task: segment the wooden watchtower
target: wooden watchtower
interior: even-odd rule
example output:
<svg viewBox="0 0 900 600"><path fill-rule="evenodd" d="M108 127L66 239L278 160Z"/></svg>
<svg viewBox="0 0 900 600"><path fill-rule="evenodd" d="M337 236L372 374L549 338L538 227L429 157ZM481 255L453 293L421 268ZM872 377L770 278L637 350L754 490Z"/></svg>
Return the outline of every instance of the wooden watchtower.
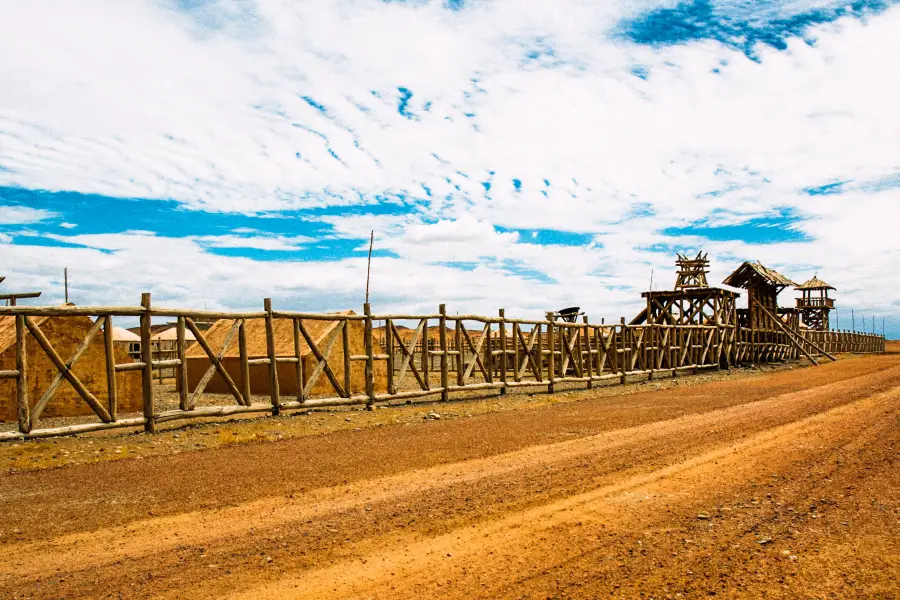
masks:
<svg viewBox="0 0 900 600"><path fill-rule="evenodd" d="M801 297L796 299L796 305L804 324L813 330L824 331L829 330L829 313L834 307L834 300L828 296L828 290L835 290L835 288L815 276L794 289L801 292Z"/></svg>
<svg viewBox="0 0 900 600"><path fill-rule="evenodd" d="M773 320L779 314L777 296L784 288L798 285L774 270L766 267L758 262L745 262L726 278L723 283L730 286L746 289L748 297L748 307L746 311L739 311L738 315L741 326L754 330L773 330L780 329Z"/></svg>
<svg viewBox="0 0 900 600"><path fill-rule="evenodd" d="M710 287L707 280L709 262L706 254L699 252L694 259L678 253L676 264L678 268L674 290L649 291L641 294L646 300L646 307L629 323L633 325L645 323L667 325L707 325L732 326L736 324L735 303L739 294L722 288Z"/></svg>
<svg viewBox="0 0 900 600"><path fill-rule="evenodd" d="M675 290L701 288L709 288L706 275L708 274L709 261L706 254L700 251L695 258L690 259L686 256L679 253L676 262L678 267L677 276Z"/></svg>

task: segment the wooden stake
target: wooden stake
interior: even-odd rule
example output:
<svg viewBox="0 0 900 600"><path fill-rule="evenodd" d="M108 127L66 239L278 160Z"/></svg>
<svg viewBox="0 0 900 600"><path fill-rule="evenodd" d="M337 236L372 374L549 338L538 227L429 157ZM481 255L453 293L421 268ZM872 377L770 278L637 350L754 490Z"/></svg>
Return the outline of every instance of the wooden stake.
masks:
<svg viewBox="0 0 900 600"><path fill-rule="evenodd" d="M365 303L368 304L369 302L370 277L371 273L371 264L373 247L374 239L374 230L372 230L370 234L370 244L368 253L367 270L366 288L365 299Z"/></svg>

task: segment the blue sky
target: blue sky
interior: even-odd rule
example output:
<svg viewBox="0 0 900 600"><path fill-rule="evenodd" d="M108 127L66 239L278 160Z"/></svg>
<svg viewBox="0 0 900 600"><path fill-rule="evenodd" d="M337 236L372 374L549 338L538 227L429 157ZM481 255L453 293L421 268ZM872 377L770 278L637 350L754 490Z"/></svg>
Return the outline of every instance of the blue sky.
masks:
<svg viewBox="0 0 900 600"><path fill-rule="evenodd" d="M652 278L657 289L672 284L674 252L705 249L713 260L713 280L720 280L742 260L757 259L800 281L817 273L836 287L839 307L886 320L890 334L900 335L897 224L900 220L900 75L893 62L900 51L900 8L893 2L689 0L681 2L326 0L288 4L266 0L152 0L111 4L98 0L47 5L0 0L0 239L6 288L42 289L50 302L61 298L61 268L70 267L73 299L80 304L135 303L143 290L168 305L247 308L272 295L277 305L310 310L360 308L365 284L365 259L369 230L376 230L373 300L376 309L431 310L442 301L452 310L536 316L551 308L579 304L595 317L632 316Z"/></svg>

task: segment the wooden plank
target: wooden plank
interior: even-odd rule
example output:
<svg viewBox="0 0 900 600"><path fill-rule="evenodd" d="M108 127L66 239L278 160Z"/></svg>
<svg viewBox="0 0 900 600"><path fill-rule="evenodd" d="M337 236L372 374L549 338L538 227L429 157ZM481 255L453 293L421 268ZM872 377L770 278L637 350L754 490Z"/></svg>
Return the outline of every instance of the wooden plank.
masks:
<svg viewBox="0 0 900 600"><path fill-rule="evenodd" d="M23 432L4 432L0 433L0 442L5 441L10 441L34 439L38 439L59 436L67 436L76 434L133 427L138 427L144 424L144 417L124 419L113 422L99 422L82 424L51 428L33 430L27 433Z"/></svg>
<svg viewBox="0 0 900 600"><path fill-rule="evenodd" d="M215 372L219 373L231 393L239 404L243 404L243 399L239 390L230 375L220 362L240 326L240 320L235 320L226 335L218 354L214 352L205 337L195 324L191 318L185 318L185 324L195 337L196 341L208 356L211 364L198 384L190 399L188 410L193 410L197 402L201 398L206 386Z"/></svg>
<svg viewBox="0 0 900 600"><path fill-rule="evenodd" d="M103 320L105 357L105 361L107 384L107 409L110 415L111 421L115 423L117 416L117 391L115 371L115 349L113 337L113 331L112 318L109 314L103 317L98 317L97 321Z"/></svg>
<svg viewBox="0 0 900 600"><path fill-rule="evenodd" d="M27 388L28 388L27 354L26 341L26 328L24 315L15 315L16 333L16 370L19 372L16 384L17 404L17 415L19 426L19 431L24 434L29 433L32 429L29 411Z"/></svg>
<svg viewBox="0 0 900 600"><path fill-rule="evenodd" d="M27 306L0 306L0 315L51 316L59 317L70 316L88 316L92 317L109 315L116 316L140 316L146 311L141 307L130 307L126 306L118 307L101 306L93 307L58 306L47 307Z"/></svg>
<svg viewBox="0 0 900 600"><path fill-rule="evenodd" d="M179 420L199 418L211 418L261 412L270 412L272 408L271 404L265 403L259 403L248 406L243 405L231 406L216 406L196 408L188 411L176 410L163 412L156 416L157 423L169 422Z"/></svg>
<svg viewBox="0 0 900 600"><path fill-rule="evenodd" d="M68 362L63 362L46 337L40 329L29 317L25 317L25 325L59 372L70 384L100 418L105 422L110 422L111 418L108 412L97 399L71 371L72 366L86 349L102 324L102 320L98 319L94 324L86 337L74 352ZM40 415L59 383L51 383L50 394L46 393L39 399L31 413L30 417L32 428L36 425Z"/></svg>

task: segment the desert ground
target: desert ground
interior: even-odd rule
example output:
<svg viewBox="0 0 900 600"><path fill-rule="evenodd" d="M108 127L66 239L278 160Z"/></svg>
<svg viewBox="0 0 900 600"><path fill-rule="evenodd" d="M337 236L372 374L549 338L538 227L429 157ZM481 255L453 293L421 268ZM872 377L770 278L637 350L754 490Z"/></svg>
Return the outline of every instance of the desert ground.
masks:
<svg viewBox="0 0 900 600"><path fill-rule="evenodd" d="M156 434L100 435L0 444L0 598L656 598L900 598L900 343L890 343L887 354L850 357L816 367L793 365L769 369L749 369L550 395L521 393L439 404L393 406L372 411L335 410L264 419L212 423Z"/></svg>

